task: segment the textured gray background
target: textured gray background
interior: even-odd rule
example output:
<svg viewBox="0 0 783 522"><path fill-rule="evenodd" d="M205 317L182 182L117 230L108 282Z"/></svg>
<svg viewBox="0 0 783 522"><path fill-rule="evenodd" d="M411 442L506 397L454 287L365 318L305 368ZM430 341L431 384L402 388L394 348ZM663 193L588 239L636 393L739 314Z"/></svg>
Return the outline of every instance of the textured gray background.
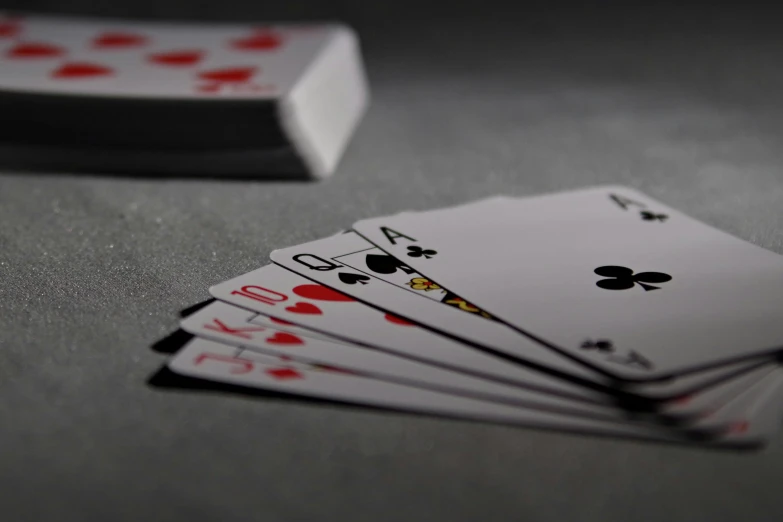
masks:
<svg viewBox="0 0 783 522"><path fill-rule="evenodd" d="M782 47L769 13L648 8L641 10L547 8L514 13L485 2L473 10L407 1L381 8L370 2L289 2L278 10L226 0L212 4L158 1L117 3L105 8L73 0L69 2L18 2L7 6L101 14L212 19L336 17L353 22L363 35L375 100L334 179L321 184L149 179L0 172L0 516L3 520L136 521L581 520L612 521L781 520L783 451L780 438L760 453L732 453L545 432L302 401L278 396L257 397L152 388L145 382L166 360L149 346L176 327L178 310L207 297L207 286L262 265L271 249L325 236L359 218L411 208L450 204L498 193L525 195L602 183L622 183L638 188L704 221L774 251L783 253L783 114Z"/></svg>

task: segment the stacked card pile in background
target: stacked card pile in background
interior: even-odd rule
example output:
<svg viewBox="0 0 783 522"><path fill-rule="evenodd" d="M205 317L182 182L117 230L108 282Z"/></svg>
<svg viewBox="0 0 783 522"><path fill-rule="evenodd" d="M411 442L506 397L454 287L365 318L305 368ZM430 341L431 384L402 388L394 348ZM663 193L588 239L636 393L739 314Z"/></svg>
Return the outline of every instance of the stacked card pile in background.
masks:
<svg viewBox="0 0 783 522"><path fill-rule="evenodd" d="M337 25L274 26L250 25L180 25L102 20L29 17L0 14L0 109L4 122L0 135L3 152L35 165L138 173L324 177L332 173L367 104L368 93L357 39L350 29Z"/></svg>
<svg viewBox="0 0 783 522"><path fill-rule="evenodd" d="M350 231L310 243L273 251L270 264L209 289L216 301L185 318L181 328L196 336L167 365L176 373L197 378L352 403L461 418L598 434L728 446L761 444L779 428L783 374L775 361L783 342L783 258L707 226L633 190L611 186L529 198L496 197L450 208L400 214L358 221Z"/></svg>

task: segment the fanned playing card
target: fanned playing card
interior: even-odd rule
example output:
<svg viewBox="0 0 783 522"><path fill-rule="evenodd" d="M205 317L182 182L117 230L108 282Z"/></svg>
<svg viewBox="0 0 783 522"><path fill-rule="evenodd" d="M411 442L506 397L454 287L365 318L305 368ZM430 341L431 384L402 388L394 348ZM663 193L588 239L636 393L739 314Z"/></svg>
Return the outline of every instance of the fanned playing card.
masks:
<svg viewBox="0 0 783 522"><path fill-rule="evenodd" d="M783 324L778 315L783 306L783 258L703 224L640 193L624 187L609 186L526 199L500 198L437 211L403 214L360 221L353 227L362 235L409 266L559 352L621 379L640 381L663 378L756 357L771 356L783 347Z"/></svg>
<svg viewBox="0 0 783 522"><path fill-rule="evenodd" d="M531 199L497 197L443 210L404 213L357 223L356 230L271 252L273 263L209 288L216 301L191 312L181 323L182 332L195 336L167 365L173 372L203 380L387 409L574 432L721 446L763 445L778 430L783 385L774 312L780 298L780 258L701 224L623 186L600 188ZM741 265L750 273L743 278L736 275Z"/></svg>
<svg viewBox="0 0 783 522"><path fill-rule="evenodd" d="M559 376L599 385L649 399L665 400L688 394L740 374L765 363L761 361L742 362L673 379L617 389L616 380L548 347L544 344L509 327L495 316L467 301L440 282L416 271L402 261L393 258L387 265L379 266L383 252L353 232L274 251L271 255L272 260L285 267L364 302L415 321L435 330L445 337L454 337L475 347L511 356L536 367L558 372ZM349 331L356 332L365 326L355 326ZM372 332L366 332L366 337L377 339ZM562 387L563 379L557 379Z"/></svg>
<svg viewBox="0 0 783 522"><path fill-rule="evenodd" d="M395 314L367 306L350 296L313 282L293 272L275 265L269 265L210 288L210 293L220 300L348 341L480 377L574 398L598 401L606 400L603 393L587 390L582 386L567 380L553 378L547 374L520 366L510 365L505 360L430 331Z"/></svg>
<svg viewBox="0 0 783 522"><path fill-rule="evenodd" d="M586 400L573 399L537 392L524 387L501 383L490 379L484 379L388 353L369 347L343 343L323 337L318 338L285 330L285 324L279 324L264 316L217 301L182 321L182 328L190 333L224 343L254 349L263 353L287 356L303 362L335 366L378 379L421 387L458 395L466 395L493 401L564 412L577 415L620 419L631 415L615 408L613 402L607 399L602 403ZM304 313L314 313L316 305L300 301L289 307Z"/></svg>
<svg viewBox="0 0 783 522"><path fill-rule="evenodd" d="M452 371L436 364L426 364L411 358L403 357L368 346L345 343L272 316L264 315L216 301L182 320L181 326L184 330L201 337L267 354L286 357L302 362L338 367L377 379L507 404L595 418L654 422L666 419L678 420L680 425L697 426L702 429L725 427L742 414L735 409L727 410L727 404L733 404L760 380L774 370L774 365L768 364L743 376L690 397L688 401L674 401L654 411L647 409L618 408L616 399L608 395L598 396L586 389L583 398L576 398L544 393L526 386L506 384L490 379L482 379L463 372ZM303 300L287 306L297 313L308 315L316 314L318 306Z"/></svg>
<svg viewBox="0 0 783 522"><path fill-rule="evenodd" d="M175 372L183 375L248 387L385 408L461 418L577 432L675 442L701 441L710 444L737 446L757 445L766 441L779 420L779 413L772 399L779 395L783 379L776 373L759 382L756 396L738 399L747 413L759 422L740 420L722 431L714 433L673 430L663 426L574 417L563 414L501 404L368 378L339 368L310 365L259 353L244 348L226 345L202 339L194 339L169 362L168 367Z"/></svg>

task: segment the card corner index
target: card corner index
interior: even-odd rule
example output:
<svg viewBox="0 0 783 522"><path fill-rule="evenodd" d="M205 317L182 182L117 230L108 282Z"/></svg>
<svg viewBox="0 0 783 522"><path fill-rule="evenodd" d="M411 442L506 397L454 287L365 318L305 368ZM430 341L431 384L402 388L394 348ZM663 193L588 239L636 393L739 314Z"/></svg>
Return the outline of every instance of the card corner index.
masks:
<svg viewBox="0 0 783 522"><path fill-rule="evenodd" d="M587 187L580 190L587 192L596 192L610 194L617 193L615 194L629 193L642 194L639 190L633 187L627 185L615 184L603 184L595 186Z"/></svg>
<svg viewBox="0 0 783 522"><path fill-rule="evenodd" d="M285 268L285 265L281 263L282 258L284 257L283 252L288 248L276 248L269 253L269 258L271 262L272 260L273 265L280 267Z"/></svg>
<svg viewBox="0 0 783 522"><path fill-rule="evenodd" d="M614 193L620 195L625 195L634 198L646 200L653 203L658 203L653 197L636 187L621 185L606 185L601 187L604 188L607 193Z"/></svg>

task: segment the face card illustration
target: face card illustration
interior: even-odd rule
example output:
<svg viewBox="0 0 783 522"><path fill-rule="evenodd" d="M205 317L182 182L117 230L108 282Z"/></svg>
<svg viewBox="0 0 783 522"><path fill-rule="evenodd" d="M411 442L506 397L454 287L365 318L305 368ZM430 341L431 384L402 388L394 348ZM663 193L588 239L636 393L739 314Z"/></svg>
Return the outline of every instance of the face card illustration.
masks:
<svg viewBox="0 0 783 522"><path fill-rule="evenodd" d="M374 273L360 264L367 254L379 251L375 246L353 232L349 232L309 243L271 252L273 261L306 277L350 295L364 302L418 322L445 334L455 336L473 345L501 352L542 367L553 369L570 377L614 387L614 380L547 347L494 319L456 307L443 305L393 278L387 280L386 275ZM651 399L670 399L702 389L764 364L765 360L740 363L671 380L635 386L626 391ZM632 358L630 354L612 353L614 357ZM420 272L405 276L430 278ZM343 263L346 258L351 264Z"/></svg>
<svg viewBox="0 0 783 522"><path fill-rule="evenodd" d="M783 345L783 325L776 316L783 303L783 262L779 256L711 228L625 187L601 187L575 192L517 200L505 199L490 206L477 204L436 211L364 220L354 225L359 233L415 270L452 289L477 306L565 354L624 380L641 381L669 377L754 357L770 355Z"/></svg>
<svg viewBox="0 0 783 522"><path fill-rule="evenodd" d="M487 319L495 320L489 313L475 306L431 280L423 276L401 261L378 248L369 248L335 257L333 261L363 272L369 272L376 277L403 289L408 289L432 300L458 308L466 312L478 314Z"/></svg>

